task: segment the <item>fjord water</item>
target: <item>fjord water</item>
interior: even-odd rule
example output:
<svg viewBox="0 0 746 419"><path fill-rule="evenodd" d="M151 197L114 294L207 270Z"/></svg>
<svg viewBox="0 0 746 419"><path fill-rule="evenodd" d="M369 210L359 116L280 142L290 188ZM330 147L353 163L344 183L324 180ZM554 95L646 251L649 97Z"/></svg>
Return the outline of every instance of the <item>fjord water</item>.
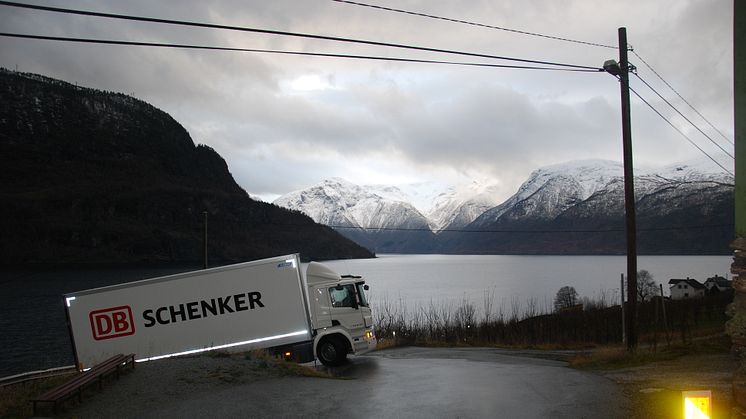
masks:
<svg viewBox="0 0 746 419"><path fill-rule="evenodd" d="M516 304L523 305L532 299L538 304L538 308L551 307L556 291L563 286L573 286L580 296L595 299L603 297L610 303L618 303L620 296L620 275L626 272L626 256L522 256L490 255L380 255L377 259L342 260L325 262L338 272L364 276L371 288L369 292L371 302L374 306L386 301L397 306L402 301L410 313L420 307L426 307L432 302L439 306L443 304L458 304L466 298L479 309L483 303L485 292L494 293L494 304L498 309L501 304L507 309ZM729 276L731 256L639 256L638 269L648 270L653 276L655 281L664 285L664 293L668 295L668 279L693 277L701 282L714 275Z"/></svg>
<svg viewBox="0 0 746 419"><path fill-rule="evenodd" d="M604 292L608 300L619 301L619 275L626 271L625 256L541 256L383 255L376 259L341 260L324 262L340 273L362 275L371 287L369 293L374 312L386 299L395 305L404 304L410 313L429 304L457 304L466 298L480 308L485 292L494 292L496 308L503 304L507 312L512 304L522 305L534 298L540 309L551 304L553 298L559 288L566 285L575 287L581 297L597 298ZM130 269L0 272L0 280L3 290L0 294L0 330L3 344L0 348L0 377L28 371L74 364L72 349L67 329L62 294L76 291L182 272L193 268L155 268L151 269ZM691 277L702 281L717 274L727 276L732 258L728 256L641 256L638 261L639 268L650 271L658 283L663 283L666 291L668 279Z"/></svg>

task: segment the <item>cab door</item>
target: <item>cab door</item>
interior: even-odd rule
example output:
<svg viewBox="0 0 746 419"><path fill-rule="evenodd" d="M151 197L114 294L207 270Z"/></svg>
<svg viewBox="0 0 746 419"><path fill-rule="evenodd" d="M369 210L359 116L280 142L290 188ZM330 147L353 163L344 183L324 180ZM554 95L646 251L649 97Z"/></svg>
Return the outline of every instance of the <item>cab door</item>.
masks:
<svg viewBox="0 0 746 419"><path fill-rule="evenodd" d="M346 284L328 288L328 291L331 304L331 312L332 324L336 323L349 330L364 328L363 316L360 309L356 292L356 288L354 284Z"/></svg>

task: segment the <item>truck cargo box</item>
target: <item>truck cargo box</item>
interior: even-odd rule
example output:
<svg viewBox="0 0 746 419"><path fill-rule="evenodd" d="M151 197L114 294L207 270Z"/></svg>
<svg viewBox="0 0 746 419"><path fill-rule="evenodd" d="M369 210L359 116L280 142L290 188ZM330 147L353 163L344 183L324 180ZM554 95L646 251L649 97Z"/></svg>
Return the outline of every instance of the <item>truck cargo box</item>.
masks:
<svg viewBox="0 0 746 419"><path fill-rule="evenodd" d="M219 349L234 351L280 346L313 340L304 285L301 278L299 258L296 254L156 278L72 293L64 296L78 369L88 368L116 354L134 352L138 361L149 360Z"/></svg>

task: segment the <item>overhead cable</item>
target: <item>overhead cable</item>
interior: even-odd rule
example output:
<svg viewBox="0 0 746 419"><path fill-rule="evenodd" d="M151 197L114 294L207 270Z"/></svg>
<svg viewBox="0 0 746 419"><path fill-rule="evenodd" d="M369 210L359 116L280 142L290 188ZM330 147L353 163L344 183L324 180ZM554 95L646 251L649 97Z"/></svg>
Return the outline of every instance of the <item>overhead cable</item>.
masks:
<svg viewBox="0 0 746 419"><path fill-rule="evenodd" d="M98 12L20 3L5 1L0 1L0 5L59 13L113 19L172 25L224 30L255 33L311 39L386 47L466 56L544 65L599 71L604 70L597 67L518 58L512 57L461 51L417 46L403 44L364 40L332 36L283 31L210 23L167 19Z"/></svg>
<svg viewBox="0 0 746 419"><path fill-rule="evenodd" d="M667 81L648 63L639 55L636 51L632 50L632 53L650 70L670 89L712 128L722 137L730 144L733 146L734 142L724 134L715 126L687 100Z"/></svg>
<svg viewBox="0 0 746 419"><path fill-rule="evenodd" d="M231 47L210 46L189 44L180 44L101 39L91 38L82 38L36 35L29 34L7 33L0 32L0 37L6 37L65 42L111 45L188 49L258 53L268 53L272 54L306 56L384 61L465 66L511 69L556 71L575 72L588 72L597 73L596 71L579 69L548 67L482 63L448 61L416 59L393 57L312 52Z"/></svg>
<svg viewBox="0 0 746 419"><path fill-rule="evenodd" d="M347 0L331 0L336 2L382 10L434 19L468 25L485 28L499 30L524 35L539 37L554 40L599 47L615 49L619 47L597 43L578 40L567 38L520 30L491 25L451 18L423 13L388 7L378 5Z"/></svg>
<svg viewBox="0 0 746 419"><path fill-rule="evenodd" d="M635 72L635 76L641 81L662 100L668 105L691 125L696 129L711 142L722 151L732 159L735 157L723 148L701 129L682 113L669 101L665 98L648 83L637 74Z"/></svg>
<svg viewBox="0 0 746 419"><path fill-rule="evenodd" d="M654 107L637 92L630 86L630 90L642 101L656 113L660 117L678 132L691 144L695 147L702 153L706 156L727 173L733 176L733 173L727 169L711 156L706 152L685 134L668 119L660 112Z"/></svg>

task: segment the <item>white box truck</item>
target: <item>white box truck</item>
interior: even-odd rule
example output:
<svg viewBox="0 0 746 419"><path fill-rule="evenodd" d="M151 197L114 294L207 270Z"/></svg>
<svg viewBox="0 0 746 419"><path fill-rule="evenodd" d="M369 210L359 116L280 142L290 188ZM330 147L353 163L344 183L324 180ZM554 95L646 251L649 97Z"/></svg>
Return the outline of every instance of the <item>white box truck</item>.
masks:
<svg viewBox="0 0 746 419"><path fill-rule="evenodd" d="M348 353L361 354L374 349L376 345L371 312L365 293L368 287L360 277L342 276L321 264L313 262L308 265L305 278L301 275L300 257L295 254L82 291L64 295L69 327L77 366L81 370L89 368L116 354L134 354L137 362L215 350L224 350L234 352L263 348L300 362L307 362L317 358L326 365L338 365L344 361Z"/></svg>

